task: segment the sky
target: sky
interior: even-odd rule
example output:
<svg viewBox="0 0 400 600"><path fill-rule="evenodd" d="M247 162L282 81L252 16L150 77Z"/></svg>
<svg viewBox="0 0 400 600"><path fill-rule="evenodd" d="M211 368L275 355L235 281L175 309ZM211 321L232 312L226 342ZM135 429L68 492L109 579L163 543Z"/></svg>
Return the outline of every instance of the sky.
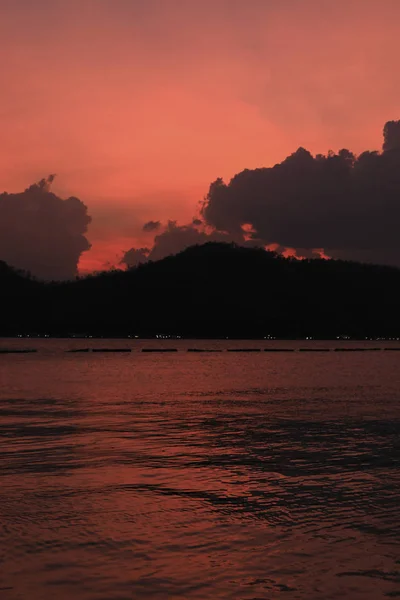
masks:
<svg viewBox="0 0 400 600"><path fill-rule="evenodd" d="M92 220L87 235L93 248L82 254L80 265L82 272L118 263L124 250L149 245L154 234L141 230L149 220L188 222L197 215L198 205L217 176L228 180L243 169L274 165L302 145L314 154L347 147L354 152L381 148L383 123L400 117L400 79L398 43L400 36L400 1L394 0L155 0L0 0L0 69L2 88L0 99L0 191L16 193L53 172L58 174L51 188L61 197L76 196L86 204Z"/></svg>

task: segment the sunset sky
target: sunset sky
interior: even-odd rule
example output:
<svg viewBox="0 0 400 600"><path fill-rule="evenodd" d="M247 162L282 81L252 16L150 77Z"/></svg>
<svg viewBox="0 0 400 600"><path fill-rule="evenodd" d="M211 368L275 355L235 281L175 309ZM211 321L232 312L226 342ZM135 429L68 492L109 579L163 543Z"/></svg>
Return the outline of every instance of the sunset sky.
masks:
<svg viewBox="0 0 400 600"><path fill-rule="evenodd" d="M400 37L400 0L0 0L1 77L0 116L0 191L18 192L50 173L58 174L52 189L63 197L75 195L87 204L93 220L87 236L94 247L81 258L82 270L100 268L108 261L115 264L124 249L151 243L152 235L140 232L145 221L175 219L183 223L195 216L197 203L206 194L210 182L220 176L227 180L242 169L273 165L302 145L314 153L347 147L357 153L365 149L381 149L383 123L400 117L399 41Z"/></svg>

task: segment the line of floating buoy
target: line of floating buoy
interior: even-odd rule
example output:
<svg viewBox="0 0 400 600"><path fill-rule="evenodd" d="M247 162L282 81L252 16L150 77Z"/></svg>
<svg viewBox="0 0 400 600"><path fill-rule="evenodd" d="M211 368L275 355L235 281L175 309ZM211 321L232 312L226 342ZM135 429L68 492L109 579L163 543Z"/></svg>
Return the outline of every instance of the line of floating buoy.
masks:
<svg viewBox="0 0 400 600"><path fill-rule="evenodd" d="M210 353L223 352L223 350L221 349L203 349L193 348L189 348L188 347L187 352L200 353Z"/></svg>
<svg viewBox="0 0 400 600"><path fill-rule="evenodd" d="M156 353L161 353L178 352L178 349L174 348L160 348L156 349L152 348L142 348L141 352Z"/></svg>
<svg viewBox="0 0 400 600"><path fill-rule="evenodd" d="M364 348L335 348L335 350L333 351L340 352L355 352L363 351L367 350Z"/></svg>
<svg viewBox="0 0 400 600"><path fill-rule="evenodd" d="M84 348L82 349L74 349L66 350L66 352L71 353L87 353L91 352L96 353L128 353L132 352L132 349L128 348L114 348L116 349L108 348Z"/></svg>
<svg viewBox="0 0 400 600"><path fill-rule="evenodd" d="M260 352L261 350L262 349L250 348L231 348L226 350L229 352Z"/></svg>
<svg viewBox="0 0 400 600"><path fill-rule="evenodd" d="M107 348L94 348L93 347L92 352L103 353L128 353L132 351L132 349L128 348L109 349Z"/></svg>
<svg viewBox="0 0 400 600"><path fill-rule="evenodd" d="M38 349L0 349L0 354L21 354L36 353Z"/></svg>
<svg viewBox="0 0 400 600"><path fill-rule="evenodd" d="M340 348L249 348L229 348L225 349L189 348L183 351L194 353L219 353L223 352L238 353L256 353L264 351L269 353L296 352L308 353L329 352L369 352L396 351L400 352L400 347L383 347L363 348L359 347L351 348L345 348ZM131 348L76 348L65 350L68 353L130 353L136 351ZM178 348L142 348L140 351L144 353L175 353L179 351ZM0 354L26 354L37 353L38 349L0 349Z"/></svg>
<svg viewBox="0 0 400 600"><path fill-rule="evenodd" d="M293 348L264 348L264 352L293 352L296 350Z"/></svg>
<svg viewBox="0 0 400 600"><path fill-rule="evenodd" d="M300 347L299 352L328 352L331 350L328 348L301 348Z"/></svg>

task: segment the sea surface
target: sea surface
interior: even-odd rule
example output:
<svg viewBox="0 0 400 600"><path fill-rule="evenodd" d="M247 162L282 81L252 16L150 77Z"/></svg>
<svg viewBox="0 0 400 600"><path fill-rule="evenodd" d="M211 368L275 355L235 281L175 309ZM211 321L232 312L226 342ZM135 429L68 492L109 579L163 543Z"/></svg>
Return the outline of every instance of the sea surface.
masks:
<svg viewBox="0 0 400 600"><path fill-rule="evenodd" d="M326 600L330 599L375 600L400 597L400 352L227 352L236 348L352 347L350 342L235 342L231 341L49 340L0 340L0 348L37 348L37 354L0 354L0 600L120 600L145 599ZM65 350L89 347L132 348L130 353L69 353ZM177 347L177 353L144 353L143 348ZM186 352L191 347L224 351L206 353ZM366 348L380 346L375 341L352 345Z"/></svg>

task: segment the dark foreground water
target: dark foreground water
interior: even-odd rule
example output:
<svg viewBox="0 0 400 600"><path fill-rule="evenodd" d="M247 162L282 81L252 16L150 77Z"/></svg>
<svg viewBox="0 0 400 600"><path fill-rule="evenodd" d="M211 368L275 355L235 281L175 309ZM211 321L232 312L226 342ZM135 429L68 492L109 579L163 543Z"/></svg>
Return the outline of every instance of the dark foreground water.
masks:
<svg viewBox="0 0 400 600"><path fill-rule="evenodd" d="M33 344L43 351L30 355L0 355L0 600L244 599L377 599L400 597L400 352L241 354L230 353L200 354L65 354L69 342L47 340ZM111 342L107 345L126 346L123 342ZM212 342L197 345L218 347Z"/></svg>

